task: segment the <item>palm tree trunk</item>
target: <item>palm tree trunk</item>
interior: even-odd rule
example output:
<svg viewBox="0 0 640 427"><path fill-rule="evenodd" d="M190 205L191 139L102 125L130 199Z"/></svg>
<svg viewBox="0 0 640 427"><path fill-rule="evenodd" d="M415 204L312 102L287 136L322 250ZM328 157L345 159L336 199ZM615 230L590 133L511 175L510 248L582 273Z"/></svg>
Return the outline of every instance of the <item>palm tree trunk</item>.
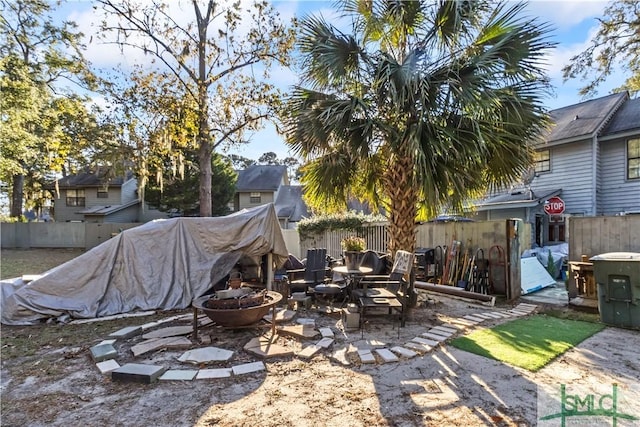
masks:
<svg viewBox="0 0 640 427"><path fill-rule="evenodd" d="M408 149L403 153L397 153L390 159L390 163L384 177L385 191L390 201L389 224L389 236L388 249L392 255L398 250L414 251L416 238L416 229L415 220L417 213L417 199L418 193L414 178L414 160Z"/></svg>

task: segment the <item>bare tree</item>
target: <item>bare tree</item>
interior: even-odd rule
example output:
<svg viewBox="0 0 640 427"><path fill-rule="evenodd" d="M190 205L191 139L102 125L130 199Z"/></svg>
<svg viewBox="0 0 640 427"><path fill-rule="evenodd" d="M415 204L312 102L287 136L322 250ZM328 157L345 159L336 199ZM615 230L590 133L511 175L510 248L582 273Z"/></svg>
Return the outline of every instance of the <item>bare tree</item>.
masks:
<svg viewBox="0 0 640 427"><path fill-rule="evenodd" d="M278 92L267 82L268 72L273 62L288 66L289 52L293 43L293 30L281 22L279 15L266 1L255 1L244 11L240 2L219 2L208 0L201 7L196 0L189 2L171 2L153 1L142 4L134 0L98 0L107 15L102 27L104 40L115 32L116 42L123 48L132 46L155 58L149 66L175 77L184 94L196 106L197 122L197 134L196 141L200 174L199 198L201 216L212 216L211 174L211 154L222 144L234 145L244 142L243 133L258 129L266 118L272 117L272 110L279 102ZM188 3L193 14L190 21L182 22L177 12L186 12ZM116 18L115 24L110 18Z"/></svg>

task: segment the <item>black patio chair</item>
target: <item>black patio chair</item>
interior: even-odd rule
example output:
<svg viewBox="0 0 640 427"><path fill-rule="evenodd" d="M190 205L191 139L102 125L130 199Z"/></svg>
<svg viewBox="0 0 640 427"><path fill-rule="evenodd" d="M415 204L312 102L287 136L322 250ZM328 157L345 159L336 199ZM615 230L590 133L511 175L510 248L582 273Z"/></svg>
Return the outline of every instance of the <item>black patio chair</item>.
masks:
<svg viewBox="0 0 640 427"><path fill-rule="evenodd" d="M307 250L306 262L303 269L286 270L289 280L289 285L291 292L303 292L312 294L315 286L319 284L327 283L329 280L330 269L327 264L327 258L326 249L314 249Z"/></svg>

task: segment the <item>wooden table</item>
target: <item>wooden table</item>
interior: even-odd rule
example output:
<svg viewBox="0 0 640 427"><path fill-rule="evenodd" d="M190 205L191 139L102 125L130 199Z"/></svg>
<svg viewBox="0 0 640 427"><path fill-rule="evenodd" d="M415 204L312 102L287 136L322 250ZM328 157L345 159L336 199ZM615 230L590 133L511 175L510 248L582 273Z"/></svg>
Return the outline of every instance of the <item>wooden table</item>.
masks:
<svg viewBox="0 0 640 427"><path fill-rule="evenodd" d="M372 272L373 268L362 266L357 269L348 269L347 266L337 266L332 268L332 271L345 276L347 285L347 290L349 299L353 300L352 295L352 291L356 288L361 277Z"/></svg>
<svg viewBox="0 0 640 427"><path fill-rule="evenodd" d="M400 311L400 319L404 319L404 305L398 300L397 296L387 289L381 288L373 288L368 290L367 289L365 296L359 298L360 310L360 328L363 337L364 335L364 326L367 309L376 308L387 308L389 315L393 314L393 311ZM398 337L400 333L399 327L398 329Z"/></svg>

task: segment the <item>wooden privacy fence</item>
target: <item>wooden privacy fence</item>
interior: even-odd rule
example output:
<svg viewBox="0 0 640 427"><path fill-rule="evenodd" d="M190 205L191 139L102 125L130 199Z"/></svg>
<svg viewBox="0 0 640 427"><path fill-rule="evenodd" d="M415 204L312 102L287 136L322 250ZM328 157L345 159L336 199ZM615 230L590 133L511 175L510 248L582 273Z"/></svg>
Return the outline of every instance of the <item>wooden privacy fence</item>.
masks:
<svg viewBox="0 0 640 427"><path fill-rule="evenodd" d="M460 241L466 251L468 249L474 252L479 248L483 249L487 255L490 248L497 245L503 247L506 251L507 233L506 223L503 219L496 221L470 222L426 223L418 225L417 230L416 248L431 248L449 246L453 240ZM364 227L362 232L357 233L342 230L330 231L308 238L300 238L300 256L305 258L307 249L312 248L326 248L328 255L338 258L342 255L341 241L345 236L357 234L365 238L368 249L384 253L387 249L387 236L386 223L374 223ZM522 223L523 230L519 231L521 251L530 247L531 225Z"/></svg>
<svg viewBox="0 0 640 427"><path fill-rule="evenodd" d="M610 252L635 252L640 253L640 215L628 215L622 216L582 217L571 217L569 221L569 261L579 261L582 255L589 257Z"/></svg>

